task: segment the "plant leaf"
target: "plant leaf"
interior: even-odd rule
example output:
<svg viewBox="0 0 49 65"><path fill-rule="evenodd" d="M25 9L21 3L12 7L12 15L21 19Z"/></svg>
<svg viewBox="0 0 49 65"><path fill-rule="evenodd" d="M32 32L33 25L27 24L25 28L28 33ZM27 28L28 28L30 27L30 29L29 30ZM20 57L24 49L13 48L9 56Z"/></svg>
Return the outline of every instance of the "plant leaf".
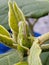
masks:
<svg viewBox="0 0 49 65"><path fill-rule="evenodd" d="M22 53L20 53L17 51L13 49L13 50L10 51L2 55L0 55L0 65L12 65L20 61L22 61L22 57L23 58L21 54Z"/></svg>
<svg viewBox="0 0 49 65"><path fill-rule="evenodd" d="M49 65L49 50L48 52L46 51L47 52L42 52L41 55L41 60L43 64L44 65ZM49 40L48 39L45 43L44 41L44 44L49 44Z"/></svg>
<svg viewBox="0 0 49 65"><path fill-rule="evenodd" d="M19 31L18 38L18 42L21 46L22 43L22 45L27 47L30 48L31 44L30 40L28 39L29 35L28 29L27 28L27 24L25 22L21 21L19 27Z"/></svg>
<svg viewBox="0 0 49 65"><path fill-rule="evenodd" d="M4 0L0 0L0 25L3 25L6 28L9 29L9 26L8 26L8 0L5 0L5 1ZM3 1L4 1L4 2Z"/></svg>
<svg viewBox="0 0 49 65"><path fill-rule="evenodd" d="M48 60L49 56L49 52L44 52L42 53L41 54L41 60L43 65L47 65L48 64L49 65L49 61L48 63L49 59Z"/></svg>
<svg viewBox="0 0 49 65"><path fill-rule="evenodd" d="M9 3L9 25L12 30L13 31L17 33L18 31L18 23L14 12L12 3L10 1Z"/></svg>
<svg viewBox="0 0 49 65"><path fill-rule="evenodd" d="M18 40L18 50L22 52L23 54L27 54L27 52L31 46L32 44L30 40L29 38L28 40L29 34L27 27L27 24L23 21L21 21L19 27Z"/></svg>
<svg viewBox="0 0 49 65"><path fill-rule="evenodd" d="M8 36L2 35L0 33L0 42L1 42L10 47L15 48L17 47L12 45L15 43L12 39L13 38L6 37Z"/></svg>
<svg viewBox="0 0 49 65"><path fill-rule="evenodd" d="M26 17L34 17L37 18L47 14L49 13L49 7L48 7L49 6L49 0L28 0L28 1L27 0L24 1L24 0L21 0L21 3L20 0L15 0L25 15ZM20 3L19 3L20 2Z"/></svg>
<svg viewBox="0 0 49 65"><path fill-rule="evenodd" d="M8 31L1 25L0 26L0 34L5 35L9 37L10 37L10 35Z"/></svg>
<svg viewBox="0 0 49 65"><path fill-rule="evenodd" d="M23 13L20 9L16 3L16 2L13 3L13 8L16 16L16 20L17 18L18 22L21 21L25 21L25 18Z"/></svg>
<svg viewBox="0 0 49 65"><path fill-rule="evenodd" d="M28 65L28 63L26 62L19 62L16 64L13 65Z"/></svg>
<svg viewBox="0 0 49 65"><path fill-rule="evenodd" d="M39 43L37 39L33 44L30 50L30 55L29 53L28 61L29 65L42 65L40 57L41 49L38 43Z"/></svg>

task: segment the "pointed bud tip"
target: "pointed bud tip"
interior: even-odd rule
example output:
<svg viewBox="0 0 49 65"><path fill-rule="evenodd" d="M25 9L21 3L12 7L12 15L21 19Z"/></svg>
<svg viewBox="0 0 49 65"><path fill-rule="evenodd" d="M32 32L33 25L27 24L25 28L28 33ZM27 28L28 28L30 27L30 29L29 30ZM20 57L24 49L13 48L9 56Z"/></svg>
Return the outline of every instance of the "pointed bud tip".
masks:
<svg viewBox="0 0 49 65"><path fill-rule="evenodd" d="M9 7L12 3L12 1L10 0L8 2Z"/></svg>

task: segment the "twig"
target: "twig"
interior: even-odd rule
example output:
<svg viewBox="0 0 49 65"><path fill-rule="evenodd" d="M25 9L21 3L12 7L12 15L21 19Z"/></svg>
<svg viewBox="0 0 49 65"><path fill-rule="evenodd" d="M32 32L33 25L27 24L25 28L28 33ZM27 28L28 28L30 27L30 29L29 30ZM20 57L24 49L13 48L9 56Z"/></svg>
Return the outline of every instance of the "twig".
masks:
<svg viewBox="0 0 49 65"><path fill-rule="evenodd" d="M43 36L38 37L39 43L42 44L49 39L49 32L42 35Z"/></svg>

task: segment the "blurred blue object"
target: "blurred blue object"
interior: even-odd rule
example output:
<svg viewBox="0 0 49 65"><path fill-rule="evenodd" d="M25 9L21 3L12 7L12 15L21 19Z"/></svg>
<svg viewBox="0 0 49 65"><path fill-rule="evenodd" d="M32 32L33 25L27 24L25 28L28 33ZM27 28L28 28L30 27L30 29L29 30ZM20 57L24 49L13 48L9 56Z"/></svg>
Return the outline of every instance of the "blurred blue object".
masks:
<svg viewBox="0 0 49 65"><path fill-rule="evenodd" d="M11 49L11 48L8 47L1 43L0 44L0 54L1 54L5 53ZM34 32L34 36L37 37L41 35L41 34ZM12 33L10 30L8 31L11 33Z"/></svg>
<svg viewBox="0 0 49 65"><path fill-rule="evenodd" d="M11 49L11 48L8 47L1 43L0 44L0 54L4 53Z"/></svg>
<svg viewBox="0 0 49 65"><path fill-rule="evenodd" d="M41 35L40 33L34 32L34 36L37 37Z"/></svg>

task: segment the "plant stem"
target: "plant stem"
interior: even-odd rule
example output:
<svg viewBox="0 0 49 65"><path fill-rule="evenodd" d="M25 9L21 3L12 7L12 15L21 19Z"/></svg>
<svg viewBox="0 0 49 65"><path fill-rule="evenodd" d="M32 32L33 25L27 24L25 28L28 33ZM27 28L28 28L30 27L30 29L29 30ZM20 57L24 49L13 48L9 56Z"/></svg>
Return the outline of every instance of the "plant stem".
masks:
<svg viewBox="0 0 49 65"><path fill-rule="evenodd" d="M32 20L33 24L32 25L27 17L26 21L27 19L31 32L31 34L34 35L33 30L34 25L38 22L37 20L39 19L34 19L34 23Z"/></svg>
<svg viewBox="0 0 49 65"><path fill-rule="evenodd" d="M43 36L38 37L39 43L43 52L49 51L49 44L42 44L46 41L49 40L49 32L42 35Z"/></svg>
<svg viewBox="0 0 49 65"><path fill-rule="evenodd" d="M38 37L39 43L42 44L49 39L49 32L42 35L43 36Z"/></svg>

